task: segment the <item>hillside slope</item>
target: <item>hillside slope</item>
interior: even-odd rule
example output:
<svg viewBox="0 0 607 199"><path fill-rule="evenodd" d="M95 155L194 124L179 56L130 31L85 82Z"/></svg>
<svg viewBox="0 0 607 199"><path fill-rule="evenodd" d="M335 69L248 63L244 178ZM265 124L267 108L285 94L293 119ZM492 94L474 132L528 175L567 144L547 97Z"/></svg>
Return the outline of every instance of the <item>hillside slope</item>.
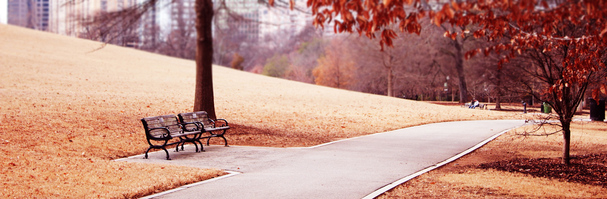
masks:
<svg viewBox="0 0 607 199"><path fill-rule="evenodd" d="M167 180L177 174L161 172L157 166L117 163L109 160L145 152L147 145L140 121L141 117L189 112L193 106L195 65L193 61L173 58L126 48L5 25L0 25L0 130L0 147L2 164L0 180L12 191L0 193L0 197L13 197L38 195L62 197L98 197L134 196L145 194L218 175L219 170L183 170L197 174L173 181ZM386 131L425 123L471 119L492 119L521 116L495 112L442 106L426 103L335 89L263 76L214 65L214 79L217 116L228 119L232 127L227 136L231 145L284 146L310 146L338 139Z"/></svg>

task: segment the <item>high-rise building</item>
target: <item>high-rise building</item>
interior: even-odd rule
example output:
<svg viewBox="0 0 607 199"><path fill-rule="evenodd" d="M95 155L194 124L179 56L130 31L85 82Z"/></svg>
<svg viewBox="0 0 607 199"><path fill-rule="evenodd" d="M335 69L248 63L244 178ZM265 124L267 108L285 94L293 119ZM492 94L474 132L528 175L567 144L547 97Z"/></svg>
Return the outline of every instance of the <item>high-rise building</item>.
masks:
<svg viewBox="0 0 607 199"><path fill-rule="evenodd" d="M219 12L215 16L214 24L215 34L222 34L223 31L228 31L232 34L240 35L246 38L250 41L256 41L260 39L260 13L262 6L257 0L224 0L226 4L222 4L219 0L214 1L214 6L219 8L225 5L226 9L219 9Z"/></svg>
<svg viewBox="0 0 607 199"><path fill-rule="evenodd" d="M166 31L170 34L176 31L182 32L179 34L185 35L186 32L191 32L190 36L195 38L196 34L195 28L196 18L196 14L194 8L195 0L175 0L170 6L170 24Z"/></svg>
<svg viewBox="0 0 607 199"><path fill-rule="evenodd" d="M8 7L7 11L8 17L8 23L11 24L24 27L40 30L48 30L50 14L49 1L51 0L8 0Z"/></svg>
<svg viewBox="0 0 607 199"><path fill-rule="evenodd" d="M48 30L49 25L50 13L50 8L49 4L50 4L49 0L36 0L35 3L36 3L35 8L35 18L37 19L36 24L39 30Z"/></svg>
<svg viewBox="0 0 607 199"><path fill-rule="evenodd" d="M84 23L89 22L100 14L121 10L144 2L144 0L7 0L7 23L15 25L52 32L59 34L93 39L94 36L99 35L99 28L106 28L101 24ZM292 32L298 32L303 28L308 20L306 14L299 12L277 7L269 8L255 0L214 0L215 7L224 6L228 9L220 9L215 14L215 19L213 23L214 34L229 34L252 41L258 41L267 34L287 31ZM155 44L165 39L173 32L177 30L190 32L186 36L196 37L195 26L196 16L194 8L195 0L158 0L157 4L149 10L141 19L135 33L138 37L139 46L150 44ZM134 43L132 38L126 40L126 43Z"/></svg>
<svg viewBox="0 0 607 199"><path fill-rule="evenodd" d="M48 31L64 35L89 38L86 34L94 34L94 33L89 32L95 28L86 23L98 15L109 12L121 10L121 9L136 5L137 0L45 0L50 2L48 6L49 8L49 20Z"/></svg>
<svg viewBox="0 0 607 199"><path fill-rule="evenodd" d="M260 36L264 36L269 34L273 34L277 33L282 34L294 34L300 32L307 25L305 24L311 23L312 17L311 15L300 10L295 9L293 10L287 8L281 7L262 7L260 10L260 17L259 17L261 28ZM306 6L304 5L299 5L305 3L304 1L295 1L296 5L294 6Z"/></svg>
<svg viewBox="0 0 607 199"><path fill-rule="evenodd" d="M158 18L158 12L157 5L153 5L147 13L145 13L141 20L141 27L140 31L142 32L139 45L141 47L148 48L150 49L155 48L158 43L159 39L160 29Z"/></svg>

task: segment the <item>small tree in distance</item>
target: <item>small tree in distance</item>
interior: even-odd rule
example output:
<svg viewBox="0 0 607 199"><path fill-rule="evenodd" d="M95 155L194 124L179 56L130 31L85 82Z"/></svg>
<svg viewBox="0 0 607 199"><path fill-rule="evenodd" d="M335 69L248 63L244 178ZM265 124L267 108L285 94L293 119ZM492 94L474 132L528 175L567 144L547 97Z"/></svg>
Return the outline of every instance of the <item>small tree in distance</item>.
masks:
<svg viewBox="0 0 607 199"><path fill-rule="evenodd" d="M231 60L230 65L233 69L242 70L243 70L243 68L242 63L244 62L244 58L237 53L235 53L234 52L232 62Z"/></svg>
<svg viewBox="0 0 607 199"><path fill-rule="evenodd" d="M341 40L333 39L330 45L325 46L325 55L320 57L318 60L318 66L313 70L313 74L315 78L315 83L318 85L322 85L336 88L347 89L352 85L353 85L355 80L353 76L354 67L354 63L351 58L349 58L348 53L343 53L348 48L341 44Z"/></svg>

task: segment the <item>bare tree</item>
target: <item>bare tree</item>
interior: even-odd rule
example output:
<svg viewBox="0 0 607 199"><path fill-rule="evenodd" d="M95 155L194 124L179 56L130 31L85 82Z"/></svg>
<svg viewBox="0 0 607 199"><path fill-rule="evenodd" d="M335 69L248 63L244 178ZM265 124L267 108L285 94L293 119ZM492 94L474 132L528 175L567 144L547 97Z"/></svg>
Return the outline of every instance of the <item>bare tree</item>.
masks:
<svg viewBox="0 0 607 199"><path fill-rule="evenodd" d="M177 0L173 2L173 6L172 10L176 13L172 17L171 31L166 39L157 51L159 53L175 57L183 58L188 59L195 59L196 39L195 20L186 17L189 16L193 16L187 12L194 12L194 10L190 10L186 9L185 2Z"/></svg>
<svg viewBox="0 0 607 199"><path fill-rule="evenodd" d="M605 76L605 72L597 67L590 70L571 70L569 65L576 62L583 61L589 64L600 65L605 63L607 50L592 45L586 46L578 46L567 41L559 42L557 46L549 46L554 44L549 44L541 42L536 42L537 48L529 48L522 52L518 66L519 76L523 76L525 81L523 82L524 88L528 94L539 100L547 103L557 113L560 124L554 124L560 127L557 131L546 134L562 133L564 141L563 148L563 160L564 164L570 164L570 147L571 133L570 126L578 106L586 95L588 88L594 85L600 88ZM572 23L562 22L556 32L557 36L566 37L580 37L586 33L587 29L582 27L592 24L592 21L582 21L578 23ZM577 53L583 48L584 50L599 51L600 57L589 57Z"/></svg>
<svg viewBox="0 0 607 199"><path fill-rule="evenodd" d="M133 45L138 42L139 35L138 37L137 29L141 19L148 11L155 9L156 0L149 0L144 3L125 8L121 10L113 11L109 12L101 11L89 17L79 16L78 21L83 29L78 35L79 37L84 38L101 41L105 43L115 44L124 46ZM66 3L70 4L76 4L84 3L77 0L73 0Z"/></svg>
<svg viewBox="0 0 607 199"><path fill-rule="evenodd" d="M438 31L438 29L434 31L434 35L444 33L444 40L436 40L437 44L442 54L448 56L452 60L453 66L455 69L458 80L459 90L459 94L460 98L459 101L461 103L468 101L468 88L466 79L465 66L465 54L469 49L467 45L470 41L474 39L472 34L462 34L465 32L470 30L466 29L469 27L465 27L454 25L449 25L443 24L439 27L443 30ZM459 33L466 36L463 37L453 37L444 32Z"/></svg>

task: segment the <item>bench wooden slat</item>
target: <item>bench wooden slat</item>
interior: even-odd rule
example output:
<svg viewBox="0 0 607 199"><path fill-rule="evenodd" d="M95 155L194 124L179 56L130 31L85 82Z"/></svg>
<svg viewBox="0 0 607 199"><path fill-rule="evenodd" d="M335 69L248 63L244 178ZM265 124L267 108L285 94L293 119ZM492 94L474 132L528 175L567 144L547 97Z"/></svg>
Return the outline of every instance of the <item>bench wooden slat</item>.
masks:
<svg viewBox="0 0 607 199"><path fill-rule="evenodd" d="M213 125L212 120L209 119L207 113L204 111L198 111L200 112L180 113L179 115L180 119L182 122L183 123L192 123L199 122L203 124L205 129L206 128L213 127Z"/></svg>
<svg viewBox="0 0 607 199"><path fill-rule="evenodd" d="M142 119L143 124L146 129L146 135L151 137L151 139L159 139L163 140L173 138L171 137L166 137L169 135L176 135L183 132L179 121L175 115L162 115L164 116L147 117ZM168 135L166 130L168 129Z"/></svg>

